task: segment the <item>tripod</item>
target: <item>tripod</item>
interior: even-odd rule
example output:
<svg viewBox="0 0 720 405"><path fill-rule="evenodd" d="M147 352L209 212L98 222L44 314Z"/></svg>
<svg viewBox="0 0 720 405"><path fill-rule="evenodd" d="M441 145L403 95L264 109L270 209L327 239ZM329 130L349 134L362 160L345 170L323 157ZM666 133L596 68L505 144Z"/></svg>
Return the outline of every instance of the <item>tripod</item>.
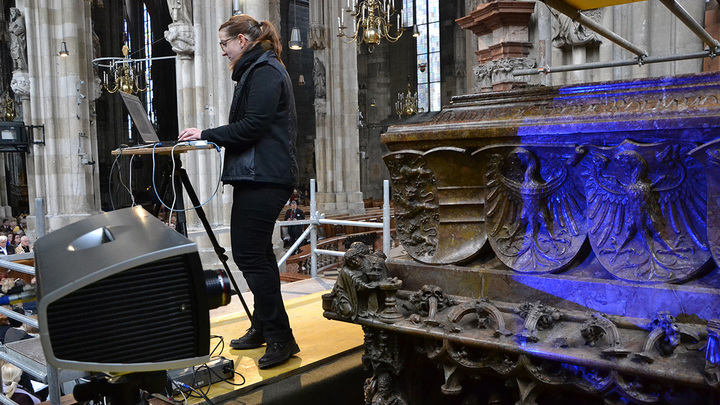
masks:
<svg viewBox="0 0 720 405"><path fill-rule="evenodd" d="M182 196L182 187L184 187L203 226L213 246L214 250L221 262L250 321L252 322L252 315L229 268L227 263L228 257L225 253L225 249L220 245L216 238L196 193L182 164L179 154L173 154L174 165L175 169L173 174L173 165L171 161L166 168L165 168L159 196L164 196L167 191L168 183L172 183L176 194ZM177 218L176 229L187 237L187 228L183 200L180 198L175 201L173 210L177 209ZM157 204L153 214L154 216L158 216L161 204ZM171 181L164 181L169 178Z"/></svg>

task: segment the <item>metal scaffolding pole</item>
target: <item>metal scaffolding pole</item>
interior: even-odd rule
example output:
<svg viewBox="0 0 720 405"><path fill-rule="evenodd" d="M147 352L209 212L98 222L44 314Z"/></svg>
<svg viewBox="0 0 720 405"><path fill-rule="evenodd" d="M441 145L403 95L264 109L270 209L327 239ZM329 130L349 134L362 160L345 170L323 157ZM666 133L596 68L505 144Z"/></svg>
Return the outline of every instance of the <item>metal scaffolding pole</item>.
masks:
<svg viewBox="0 0 720 405"><path fill-rule="evenodd" d="M637 58L608 62L596 62L573 65L564 65L553 67L546 66L533 69L520 69L512 71L513 76L534 75L542 73L554 73L581 70L585 70L625 66L648 64L700 58L711 57L716 56L713 51L707 50L699 52L687 54L656 57L646 57L641 60Z"/></svg>
<svg viewBox="0 0 720 405"><path fill-rule="evenodd" d="M720 47L720 43L709 34L686 10L674 0L659 0L677 17L707 45L710 47L712 52L717 51Z"/></svg>
<svg viewBox="0 0 720 405"><path fill-rule="evenodd" d="M592 30L620 46L635 54L641 59L647 56L647 52L643 49L637 46L604 27L593 20L585 16L578 10L569 5L562 0L541 0L551 7L575 21Z"/></svg>

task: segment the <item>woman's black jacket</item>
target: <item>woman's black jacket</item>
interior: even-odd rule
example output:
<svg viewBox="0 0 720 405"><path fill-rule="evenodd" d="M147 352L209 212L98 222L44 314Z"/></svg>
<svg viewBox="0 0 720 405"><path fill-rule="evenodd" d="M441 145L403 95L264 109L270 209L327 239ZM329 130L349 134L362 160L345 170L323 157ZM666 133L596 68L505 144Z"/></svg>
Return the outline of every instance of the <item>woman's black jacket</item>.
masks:
<svg viewBox="0 0 720 405"><path fill-rule="evenodd" d="M244 54L235 66L232 77L236 84L228 120L230 124L202 131L201 138L225 147L225 162L221 179L225 183L233 184L252 183L274 184L292 187L296 185L298 172L295 147L297 128L295 104L292 86L288 73L278 60L275 53L264 44L260 43Z"/></svg>

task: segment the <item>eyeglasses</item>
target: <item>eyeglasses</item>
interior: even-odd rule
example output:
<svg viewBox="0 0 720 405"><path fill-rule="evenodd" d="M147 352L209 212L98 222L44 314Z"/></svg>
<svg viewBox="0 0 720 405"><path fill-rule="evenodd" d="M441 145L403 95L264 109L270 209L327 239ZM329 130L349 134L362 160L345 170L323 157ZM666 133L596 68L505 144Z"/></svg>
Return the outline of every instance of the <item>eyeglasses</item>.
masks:
<svg viewBox="0 0 720 405"><path fill-rule="evenodd" d="M224 51L227 43L232 40L234 39L238 39L238 37L232 37L230 38L229 38L219 42L221 49L222 50Z"/></svg>

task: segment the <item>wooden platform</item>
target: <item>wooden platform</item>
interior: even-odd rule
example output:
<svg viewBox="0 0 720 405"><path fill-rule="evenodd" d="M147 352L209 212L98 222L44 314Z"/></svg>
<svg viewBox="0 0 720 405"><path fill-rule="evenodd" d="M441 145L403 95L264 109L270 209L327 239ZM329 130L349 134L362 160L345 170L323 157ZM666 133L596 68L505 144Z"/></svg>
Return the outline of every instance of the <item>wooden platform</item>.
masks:
<svg viewBox="0 0 720 405"><path fill-rule="evenodd" d="M236 350L229 348L229 341L242 335L251 326L244 312L212 318L211 323L211 334L223 336L225 343L225 347L221 355L234 361L236 372L244 376L246 383L239 387L220 382L212 385L208 395L216 405L232 398L249 392L259 387L284 379L334 360L352 351L363 344L363 329L358 325L328 320L322 316L321 297L327 291L316 293L286 301L286 307L295 337L302 351L283 365L266 370L257 369L257 361L264 353L266 347L250 350ZM191 404L205 402L195 397L187 402ZM236 375L234 383L241 383L243 379Z"/></svg>

